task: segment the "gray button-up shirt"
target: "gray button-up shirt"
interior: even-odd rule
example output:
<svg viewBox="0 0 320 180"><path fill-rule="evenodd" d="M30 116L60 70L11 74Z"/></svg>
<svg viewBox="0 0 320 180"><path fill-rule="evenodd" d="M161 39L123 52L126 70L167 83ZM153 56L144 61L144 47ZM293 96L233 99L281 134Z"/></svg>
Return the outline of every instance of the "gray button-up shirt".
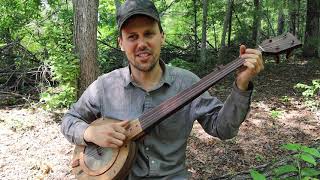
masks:
<svg viewBox="0 0 320 180"><path fill-rule="evenodd" d="M141 177L146 177L152 179L187 179L187 172L185 163L187 139L192 129L194 121L197 120L208 134L223 139L233 138L237 133L240 125L244 120L249 110L250 100L252 89L248 91L240 91L234 83L232 91L224 104L215 97L210 96L208 92L206 92L156 126L141 140L137 142L138 146L138 154L128 179L141 179ZM87 88L81 97L66 114L63 118L61 128L62 132L69 141L78 145L87 145L83 137L85 129L89 126L90 123L101 116L114 119L125 120L135 119L145 112L153 108L162 102L189 87L200 79L191 72L183 69L169 66L160 61L161 66L164 72L159 84L152 90L147 92L138 86L132 79L130 73L130 69L127 67L116 70L101 76Z"/></svg>

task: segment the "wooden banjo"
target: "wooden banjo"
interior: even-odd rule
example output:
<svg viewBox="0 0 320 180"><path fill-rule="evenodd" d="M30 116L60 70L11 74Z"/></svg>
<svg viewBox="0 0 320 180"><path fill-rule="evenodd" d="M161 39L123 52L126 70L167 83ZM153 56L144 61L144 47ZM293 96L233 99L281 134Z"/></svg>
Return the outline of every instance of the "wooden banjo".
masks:
<svg viewBox="0 0 320 180"><path fill-rule="evenodd" d="M90 179L94 180L103 179L124 179L128 174L135 160L137 149L135 140L144 135L147 130L153 127L186 105L199 96L224 77L238 68L244 63L244 59L240 58L240 57L206 76L189 88L170 98L154 108L146 112L136 119L130 121L126 134L127 138L122 147L118 148L103 148L93 144L86 146L76 146L73 155L72 164L73 172L77 179ZM301 42L291 34L288 33L277 37L263 41L257 48L266 54L277 55L284 52L290 52L295 48L301 46ZM113 122L120 121L106 118L100 118L91 123L98 124L107 124Z"/></svg>

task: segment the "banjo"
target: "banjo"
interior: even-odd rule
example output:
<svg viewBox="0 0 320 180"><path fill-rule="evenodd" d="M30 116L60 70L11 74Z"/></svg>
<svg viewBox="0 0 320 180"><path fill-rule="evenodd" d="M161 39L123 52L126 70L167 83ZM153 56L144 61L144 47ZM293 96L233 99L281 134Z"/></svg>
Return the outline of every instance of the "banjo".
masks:
<svg viewBox="0 0 320 180"><path fill-rule="evenodd" d="M144 113L136 119L130 121L126 133L126 139L123 145L119 148L106 148L91 144L87 146L76 146L74 152L71 165L73 169L73 173L77 179L90 179L94 180L103 179L124 179L128 174L134 162L137 151L136 141L150 129L195 99L224 77L243 65L245 60L239 57L238 58L217 70L212 72L193 85L174 96L166 100L156 107ZM278 55L284 52L290 53L294 49L301 46L301 42L290 33L286 33L286 34L265 40L256 48L268 55ZM106 124L115 122L119 122L119 120L104 118L100 118L91 123L98 125L101 124Z"/></svg>

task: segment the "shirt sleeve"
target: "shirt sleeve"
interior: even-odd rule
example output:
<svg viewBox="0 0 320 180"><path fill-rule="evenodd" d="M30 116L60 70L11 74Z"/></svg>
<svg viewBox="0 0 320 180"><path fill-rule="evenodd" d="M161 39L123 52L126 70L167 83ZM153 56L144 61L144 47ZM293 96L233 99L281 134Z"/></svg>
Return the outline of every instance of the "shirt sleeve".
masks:
<svg viewBox="0 0 320 180"><path fill-rule="evenodd" d="M193 101L191 105L191 111L194 119L198 121L206 132L211 135L219 138L223 140L232 138L236 136L238 132L239 128L241 124L245 119L249 111L251 102L251 97L253 89L253 85L251 81L249 84L249 87L247 91L243 91L238 88L234 81L232 91L224 103L215 97L210 96L208 92L205 93Z"/></svg>
<svg viewBox="0 0 320 180"><path fill-rule="evenodd" d="M74 144L79 145L86 145L84 138L84 133L89 124L101 116L100 105L100 99L101 89L99 86L99 79L91 84L84 92L80 98L62 118L61 131L68 141Z"/></svg>

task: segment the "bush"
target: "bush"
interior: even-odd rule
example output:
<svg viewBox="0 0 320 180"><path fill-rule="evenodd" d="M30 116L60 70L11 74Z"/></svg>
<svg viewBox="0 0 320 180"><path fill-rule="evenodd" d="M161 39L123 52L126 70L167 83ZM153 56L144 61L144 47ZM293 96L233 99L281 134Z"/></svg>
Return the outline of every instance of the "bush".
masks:
<svg viewBox="0 0 320 180"><path fill-rule="evenodd" d="M319 97L320 93L320 79L314 79L316 80L312 80L312 85L308 85L300 83L297 84L294 88L302 91L302 94L305 100L306 105L310 107L312 109L317 109L320 105Z"/></svg>
<svg viewBox="0 0 320 180"><path fill-rule="evenodd" d="M44 35L42 36L41 41L46 49L48 57L44 61L50 68L52 75L52 79L55 83L51 83L51 87L45 88L47 89L40 94L40 102L44 104L44 108L50 109L54 108L67 107L71 105L76 100L77 88L77 79L79 72L79 62L76 58L73 51L74 48L73 43L72 26L72 22L73 16L70 7L68 9L68 4L65 4L57 14L57 18L52 18L48 20L44 23L43 27L44 31Z"/></svg>
<svg viewBox="0 0 320 180"><path fill-rule="evenodd" d="M275 177L271 179L283 179L284 176L289 177L287 176L292 177L293 176L298 178L295 178L296 179L311 180L316 178L314 177L319 177L320 173L320 171L317 165L317 158L319 161L320 157L320 153L319 149L313 148L308 147L300 144L294 144L290 143L282 146L282 148L288 151L292 151L294 153L288 157L291 163L289 163L275 168L274 167L272 176ZM262 174L255 170L251 170L250 173L253 179L256 180L262 180L267 178Z"/></svg>
<svg viewBox="0 0 320 180"><path fill-rule="evenodd" d="M173 66L178 67L189 70L189 71L193 71L195 69L195 65L194 64L183 60L178 58L176 58L172 60L168 63L169 66Z"/></svg>

